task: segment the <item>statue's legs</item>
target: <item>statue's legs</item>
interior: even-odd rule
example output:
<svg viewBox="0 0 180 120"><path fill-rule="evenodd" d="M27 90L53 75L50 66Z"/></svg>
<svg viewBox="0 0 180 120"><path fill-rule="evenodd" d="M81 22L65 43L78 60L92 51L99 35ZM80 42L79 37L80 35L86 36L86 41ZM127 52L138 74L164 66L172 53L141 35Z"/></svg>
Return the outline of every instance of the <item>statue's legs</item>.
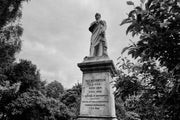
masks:
<svg viewBox="0 0 180 120"><path fill-rule="evenodd" d="M93 46L95 47L91 46L90 51L90 56L93 57L98 56L99 52L99 44L95 46Z"/></svg>
<svg viewBox="0 0 180 120"><path fill-rule="evenodd" d="M98 45L94 47L94 56L105 56L103 55L107 56L108 55L107 52L107 48L105 44L105 41L101 41Z"/></svg>
<svg viewBox="0 0 180 120"><path fill-rule="evenodd" d="M107 50L107 46L105 42L106 41L102 41L103 47L103 51L102 55L108 56Z"/></svg>
<svg viewBox="0 0 180 120"><path fill-rule="evenodd" d="M95 45L95 47L91 46L90 49L90 56L92 57L96 55L96 49L97 49Z"/></svg>
<svg viewBox="0 0 180 120"><path fill-rule="evenodd" d="M102 56L103 54L103 43L101 41L98 45L97 54L97 56Z"/></svg>
<svg viewBox="0 0 180 120"><path fill-rule="evenodd" d="M91 46L90 51L90 55L91 57L96 56L103 56L103 55L107 56L108 55L107 52L107 47L105 41L100 41L102 42L98 42L100 43L94 47Z"/></svg>
<svg viewBox="0 0 180 120"><path fill-rule="evenodd" d="M91 45L90 50L90 56L93 56L93 49Z"/></svg>

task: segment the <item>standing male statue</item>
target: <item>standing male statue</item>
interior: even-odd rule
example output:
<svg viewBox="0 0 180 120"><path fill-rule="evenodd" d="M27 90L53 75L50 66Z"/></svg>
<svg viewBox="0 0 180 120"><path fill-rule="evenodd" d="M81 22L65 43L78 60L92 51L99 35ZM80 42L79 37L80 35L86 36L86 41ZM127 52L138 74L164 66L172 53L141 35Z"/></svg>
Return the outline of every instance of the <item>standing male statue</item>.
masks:
<svg viewBox="0 0 180 120"><path fill-rule="evenodd" d="M91 38L90 53L90 57L101 56L107 56L107 44L105 34L106 27L107 29L106 22L103 20L101 20L101 15L100 13L96 13L95 16L96 21L92 22L89 28L89 30L92 34Z"/></svg>
<svg viewBox="0 0 180 120"><path fill-rule="evenodd" d="M80 103L80 115L79 115L77 120L116 120L115 104L112 84L110 84L114 81L113 77L115 77L117 73L116 69L112 60L108 57L107 50L107 46L105 34L106 28L107 28L105 20L101 20L101 16L98 12L95 15L95 21L90 24L89 30L92 34L91 38L90 55L91 56L88 56L84 57L84 61L78 64L78 66L82 72L83 73L82 82L81 105Z"/></svg>

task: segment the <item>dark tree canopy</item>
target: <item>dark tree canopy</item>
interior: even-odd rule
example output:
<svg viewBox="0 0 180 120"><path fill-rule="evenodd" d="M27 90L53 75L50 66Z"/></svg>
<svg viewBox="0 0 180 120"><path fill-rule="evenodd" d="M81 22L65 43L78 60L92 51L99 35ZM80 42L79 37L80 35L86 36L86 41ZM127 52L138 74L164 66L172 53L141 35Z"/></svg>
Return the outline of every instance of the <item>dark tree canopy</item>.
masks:
<svg viewBox="0 0 180 120"><path fill-rule="evenodd" d="M176 120L180 118L180 110L179 101L174 99L177 99L177 96L172 96L173 86L175 85L173 81L174 81L173 75L167 71L166 67L162 69L161 67L157 65L156 61L151 60L151 61L139 63L134 63L129 60L126 58L121 58L119 63L118 66L119 70L117 80L116 79L115 84L116 92L115 90L116 105L116 109L117 115L119 119L125 118L125 120Z"/></svg>
<svg viewBox="0 0 180 120"><path fill-rule="evenodd" d="M47 97L51 97L56 99L60 99L61 94L64 92L64 88L61 83L57 81L54 81L50 83L46 86L46 95Z"/></svg>
<svg viewBox="0 0 180 120"><path fill-rule="evenodd" d="M7 112L8 114L7 115L9 120L58 120L58 119L62 120L66 120L70 119L70 115L71 113L65 105L57 100L52 98L47 98L40 92L36 90L31 90L28 92L26 92L22 94L16 99L11 102L6 108L8 112Z"/></svg>
<svg viewBox="0 0 180 120"><path fill-rule="evenodd" d="M138 35L139 37L139 41L130 46L124 49L125 50L129 47L129 51L128 53L132 55L133 58L141 57L143 61L145 61L149 59L154 59L154 58L160 61L161 65L165 66L171 71L172 69L176 73L180 68L180 28L180 1L178 0L141 0L141 5L139 6L134 6L133 10L129 12L128 17L122 21L121 25L128 23L130 23L130 24L127 29L126 33L132 33L132 36ZM128 4L131 5L135 5L133 4ZM143 2L146 1L145 3Z"/></svg>
<svg viewBox="0 0 180 120"><path fill-rule="evenodd" d="M6 67L13 62L14 62L15 58L15 54L21 50L21 42L22 42L20 38L23 32L23 29L19 21L21 19L22 13L22 3L25 2L30 1L28 0L0 0L0 52L0 66L4 68L5 67Z"/></svg>
<svg viewBox="0 0 180 120"><path fill-rule="evenodd" d="M22 9L22 3L26 1L26 2L30 0L0 0L0 28L1 28L6 25L12 22L16 21L16 20L21 18L22 14L21 7Z"/></svg>
<svg viewBox="0 0 180 120"><path fill-rule="evenodd" d="M157 94L153 105L157 106L153 108L147 105L144 101L144 106L148 107L141 111L154 111L156 108L159 112L152 113L154 114L158 114L158 116L162 117L161 119L175 120L180 119L180 87L180 28L180 0L141 0L141 4L136 7L132 1L128 1L127 4L135 7L128 13L128 17L122 21L121 25L125 24L129 24L126 31L126 34L131 33L133 37L136 36L140 38L137 42L133 42L130 46L124 48L122 53L128 49L128 54L132 55L133 58L138 58L140 63L143 63L144 65L150 67L146 70L151 70L152 59L160 62L161 67L165 66L168 70L168 73L163 73L154 69L154 73L149 72L153 75L155 79L150 83L155 86L155 90L149 90L152 92L147 92L142 100L145 101L151 101L153 97L150 96ZM172 86L169 86L170 90L168 90L166 83L172 79L165 75L171 74L173 72L173 76ZM150 118L142 118L145 119L152 119ZM144 108L141 105L140 108ZM166 115L163 117L164 113ZM164 103L161 102L164 100ZM167 88L164 90L162 89ZM161 98L158 97L161 96ZM149 115L150 116L153 114Z"/></svg>
<svg viewBox="0 0 180 120"><path fill-rule="evenodd" d="M74 118L74 119L78 117L80 110L80 103L81 95L82 85L79 83L75 84L71 89L66 90L63 94L61 98L61 100L70 110L73 114L72 118Z"/></svg>
<svg viewBox="0 0 180 120"><path fill-rule="evenodd" d="M36 65L34 65L31 61L27 60L23 60L17 61L15 55L21 51L21 45L22 41L21 38L23 31L20 21L22 14L22 3L30 0L0 0L0 119L3 120L67 120L71 119L72 113L69 108L58 99L52 98L55 96L46 97L45 82L41 81L40 74L39 70L38 70ZM53 89L60 88L56 91L50 93L57 94L54 92L60 92L60 93L64 92L63 86L59 83L54 82L52 86Z"/></svg>

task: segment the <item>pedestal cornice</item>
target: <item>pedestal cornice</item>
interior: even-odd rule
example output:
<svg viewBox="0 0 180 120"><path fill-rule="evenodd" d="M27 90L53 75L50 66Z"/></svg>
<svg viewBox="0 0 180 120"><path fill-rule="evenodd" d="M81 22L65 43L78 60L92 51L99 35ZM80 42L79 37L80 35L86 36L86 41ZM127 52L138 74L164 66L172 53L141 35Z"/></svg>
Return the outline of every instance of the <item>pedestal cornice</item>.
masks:
<svg viewBox="0 0 180 120"><path fill-rule="evenodd" d="M113 77L117 74L117 71L114 64L112 60L108 59L103 59L105 60L101 59L103 60L93 61L94 60L90 61L83 61L82 63L78 63L78 66L83 73L91 73L96 72L109 71Z"/></svg>

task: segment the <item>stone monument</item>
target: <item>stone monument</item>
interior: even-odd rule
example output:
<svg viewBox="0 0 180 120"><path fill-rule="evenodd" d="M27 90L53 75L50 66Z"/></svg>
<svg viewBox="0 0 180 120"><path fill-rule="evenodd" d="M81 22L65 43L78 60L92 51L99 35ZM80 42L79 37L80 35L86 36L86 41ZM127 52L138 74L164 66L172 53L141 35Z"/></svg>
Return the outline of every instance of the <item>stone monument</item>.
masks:
<svg viewBox="0 0 180 120"><path fill-rule="evenodd" d="M107 52L107 45L106 40L105 31L107 27L105 21L101 20L101 15L97 12L95 16L96 21L92 22L89 28L89 30L92 34L91 39L90 51L90 55L86 57L85 57L83 62L78 64L78 66L81 70L83 72L82 85L82 93L81 97L80 114L77 120L117 120L116 118L115 109L115 105L113 91L111 82L113 81L113 78L116 74L116 70L112 60L109 59Z"/></svg>

